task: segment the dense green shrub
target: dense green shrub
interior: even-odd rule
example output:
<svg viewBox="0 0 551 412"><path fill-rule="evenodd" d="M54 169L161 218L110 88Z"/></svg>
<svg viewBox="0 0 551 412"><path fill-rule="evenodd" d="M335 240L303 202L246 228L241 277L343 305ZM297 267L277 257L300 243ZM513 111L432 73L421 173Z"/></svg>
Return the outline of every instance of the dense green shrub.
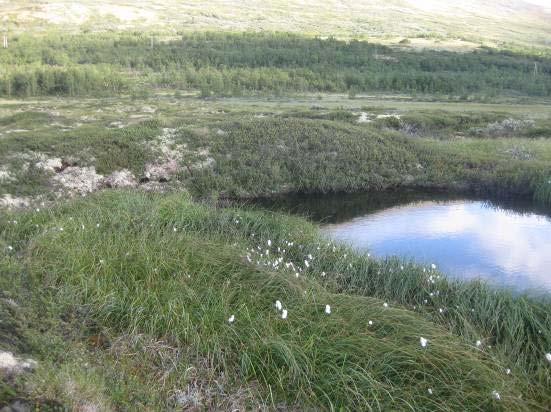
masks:
<svg viewBox="0 0 551 412"><path fill-rule="evenodd" d="M150 35L133 33L109 33L105 34L49 35L41 37L22 35L14 37L7 52L0 54L0 64L7 69L0 75L0 95L7 96L98 94L116 94L127 89L129 83L146 82L148 87L173 87L181 89L200 89L202 95L238 95L242 93L323 92L347 92L351 96L368 91L382 91L467 96L492 96L511 93L533 96L551 96L551 60L547 58L486 49L465 53L438 51L410 51L357 41L346 42L330 38L325 40L289 34L253 34L193 33L183 35L180 39L150 44ZM540 74L534 75L533 66L537 61Z"/></svg>

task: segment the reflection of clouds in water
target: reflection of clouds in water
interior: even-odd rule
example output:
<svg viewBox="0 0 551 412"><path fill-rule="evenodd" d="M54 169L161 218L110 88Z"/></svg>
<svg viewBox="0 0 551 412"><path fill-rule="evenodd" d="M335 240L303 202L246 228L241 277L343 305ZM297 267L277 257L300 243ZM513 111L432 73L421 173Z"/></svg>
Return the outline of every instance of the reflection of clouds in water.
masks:
<svg viewBox="0 0 551 412"><path fill-rule="evenodd" d="M482 208L476 204L468 204L460 208L453 208L448 212L444 222L439 218L433 220L431 228L440 234L445 233L456 233L470 231L475 237L476 245L482 252L490 255L487 259L492 261L494 265L499 267L503 273L509 276L520 271L539 283L547 283L551 280L548 276L548 269L551 264L551 226L547 220L535 215L523 216L515 215L498 210Z"/></svg>
<svg viewBox="0 0 551 412"><path fill-rule="evenodd" d="M481 202L450 202L446 203L425 202L405 207L397 207L352 220L346 223L328 226L328 230L334 237L348 241L356 246L364 248L369 245L376 253L379 245L384 245L386 249L392 249L392 243L402 244L395 253L410 253L415 256L434 259L457 275L470 278L482 276L499 279L500 283L513 284L523 287L536 287L544 284L551 289L551 221L544 217L531 214L520 215L489 207ZM448 256L435 255L443 246L442 242L448 242L458 250L445 251ZM465 255L465 261L458 260L458 255ZM408 245L406 251L404 244Z"/></svg>

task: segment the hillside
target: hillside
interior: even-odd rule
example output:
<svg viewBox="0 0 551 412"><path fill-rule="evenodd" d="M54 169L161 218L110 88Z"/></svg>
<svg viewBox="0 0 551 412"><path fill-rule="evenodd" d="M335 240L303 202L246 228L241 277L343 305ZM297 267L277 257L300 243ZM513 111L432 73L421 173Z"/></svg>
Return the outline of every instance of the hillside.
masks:
<svg viewBox="0 0 551 412"><path fill-rule="evenodd" d="M548 23L551 19L551 9L520 0L448 1L426 0L372 0L357 2L342 0L330 0L326 2L269 0L259 7L256 1L214 0L207 3L197 0L175 1L101 1L84 0L77 3L66 0L45 1L41 2L22 0L17 2L0 0L4 17L13 31L31 31L49 28L78 31L123 30L127 29L156 30L164 32L210 30L243 31L282 31L325 36L354 37L381 42L395 43L405 38L411 38L413 45L446 48L469 48L481 44L502 46L511 45L526 47L551 47L551 31Z"/></svg>

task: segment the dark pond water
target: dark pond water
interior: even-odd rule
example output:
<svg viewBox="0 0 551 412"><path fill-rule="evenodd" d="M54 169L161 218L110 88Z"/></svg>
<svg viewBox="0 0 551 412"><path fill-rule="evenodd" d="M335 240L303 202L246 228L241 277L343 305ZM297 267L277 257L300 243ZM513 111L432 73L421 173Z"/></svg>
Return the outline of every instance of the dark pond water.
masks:
<svg viewBox="0 0 551 412"><path fill-rule="evenodd" d="M403 193L313 196L296 196L261 202L262 206L308 216L312 220L322 223L323 229L331 238L344 241L361 250L368 250L374 256L400 256L429 264L434 263L441 270L451 276L463 279L482 278L492 284L534 293L551 292L551 216L548 209L523 201L510 202L481 200L476 198L454 197L435 194Z"/></svg>

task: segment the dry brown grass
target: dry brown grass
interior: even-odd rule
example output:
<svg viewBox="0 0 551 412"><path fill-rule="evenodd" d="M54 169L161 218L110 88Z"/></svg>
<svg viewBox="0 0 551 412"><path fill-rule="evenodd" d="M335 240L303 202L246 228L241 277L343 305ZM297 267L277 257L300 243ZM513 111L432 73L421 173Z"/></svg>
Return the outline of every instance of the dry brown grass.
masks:
<svg viewBox="0 0 551 412"><path fill-rule="evenodd" d="M344 0L330 0L322 2L310 0L273 0L263 3L261 8L256 0L214 0L207 2L196 0L176 1L174 0L129 1L83 0L76 2L65 0L56 0L38 3L30 0L21 0L16 2L3 2L3 14L10 20L11 31L42 29L55 27L63 30L152 29L164 32L203 30L254 31L260 30L277 31L287 31L327 36L352 37L395 43L404 38L413 38L413 47L468 48L484 43L490 45L509 43L523 46L550 47L548 29L551 18L551 9L545 9L522 1L494 0L476 1L472 0L450 1L422 0L375 0L352 2Z"/></svg>

